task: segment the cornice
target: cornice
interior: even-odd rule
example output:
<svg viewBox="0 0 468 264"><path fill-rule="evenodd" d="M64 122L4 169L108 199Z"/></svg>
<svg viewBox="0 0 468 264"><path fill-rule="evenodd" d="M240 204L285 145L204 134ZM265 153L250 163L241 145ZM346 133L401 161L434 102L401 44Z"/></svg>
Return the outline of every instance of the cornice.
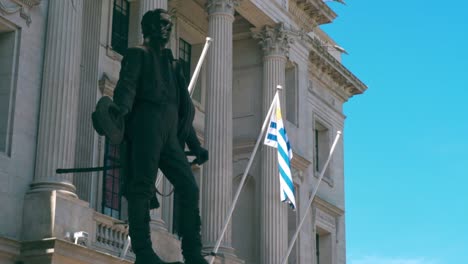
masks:
<svg viewBox="0 0 468 264"><path fill-rule="evenodd" d="M248 21L255 27L260 28L266 25L274 25L275 22L274 19L264 12L266 11L263 9L251 0L241 0L239 6L236 7L236 11L243 17Z"/></svg>
<svg viewBox="0 0 468 264"><path fill-rule="evenodd" d="M331 55L323 44L319 39L310 37L309 35L303 35L303 38L309 43L311 50L309 54L309 61L315 65L323 72L330 76L343 90L346 96L344 99L346 100L350 98L355 95L360 94L367 90L367 86L361 81L350 71L340 62Z"/></svg>
<svg viewBox="0 0 468 264"><path fill-rule="evenodd" d="M291 1L289 4L289 11L291 20L292 20L301 28L305 31L308 32L313 31L314 28L318 25L316 21L305 11L301 8L298 5L295 1Z"/></svg>
<svg viewBox="0 0 468 264"><path fill-rule="evenodd" d="M12 14L19 12L21 17L26 20L26 22L28 26L31 24L32 20L30 15L29 12L30 9L40 4L42 0L0 0L0 11L1 13Z"/></svg>
<svg viewBox="0 0 468 264"><path fill-rule="evenodd" d="M337 17L337 14L326 4L321 0L292 0L290 3L290 12L292 7L296 6L304 12L314 21L319 25L330 23Z"/></svg>
<svg viewBox="0 0 468 264"><path fill-rule="evenodd" d="M334 205L317 195L314 198L313 203L315 206L316 207L325 212L335 217L338 217L344 215L344 210Z"/></svg>

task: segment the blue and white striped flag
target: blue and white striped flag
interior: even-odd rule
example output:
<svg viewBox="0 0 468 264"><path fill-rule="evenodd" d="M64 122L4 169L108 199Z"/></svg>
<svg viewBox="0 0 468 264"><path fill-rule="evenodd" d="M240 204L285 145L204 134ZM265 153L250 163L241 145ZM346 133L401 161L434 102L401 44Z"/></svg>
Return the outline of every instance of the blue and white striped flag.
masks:
<svg viewBox="0 0 468 264"><path fill-rule="evenodd" d="M280 183L280 189L281 201L289 204L294 211L296 207L295 193L290 166L290 161L293 156L292 152L285 128L282 119L280 104L278 97L274 103L275 105L270 118L270 124L266 134L264 144L278 149L278 164Z"/></svg>

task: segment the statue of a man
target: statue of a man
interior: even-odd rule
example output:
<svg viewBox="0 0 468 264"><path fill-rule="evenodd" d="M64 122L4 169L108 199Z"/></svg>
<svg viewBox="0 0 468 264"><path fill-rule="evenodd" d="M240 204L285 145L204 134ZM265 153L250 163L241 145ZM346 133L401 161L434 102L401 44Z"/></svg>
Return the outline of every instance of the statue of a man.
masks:
<svg viewBox="0 0 468 264"><path fill-rule="evenodd" d="M154 197L156 176L159 167L174 187L180 210L179 233L182 238L182 252L186 264L208 264L201 254L202 245L200 231L199 190L184 151L185 143L196 157L196 161L199 165L208 159L208 151L201 147L192 124L195 110L187 90L181 67L174 59L170 50L165 48L171 35L172 23L169 14L162 8L145 13L141 22L144 39L143 45L128 49L122 61L120 76L114 92L114 99L117 115L125 118L125 139L127 146L126 158L128 171L124 188L124 194L128 201L129 231L133 250L136 255L136 264L155 264L164 263L153 250L150 234L150 200Z"/></svg>

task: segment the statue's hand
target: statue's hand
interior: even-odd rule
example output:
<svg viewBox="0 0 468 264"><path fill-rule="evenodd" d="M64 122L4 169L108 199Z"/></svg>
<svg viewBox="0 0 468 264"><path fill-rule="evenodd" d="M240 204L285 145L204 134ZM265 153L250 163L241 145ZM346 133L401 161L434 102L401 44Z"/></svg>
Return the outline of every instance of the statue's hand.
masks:
<svg viewBox="0 0 468 264"><path fill-rule="evenodd" d="M204 149L203 147L199 147L198 149L192 150L192 152L195 156L196 157L193 161L192 163L196 163L196 164L200 165L204 163L209 159L209 155L208 150Z"/></svg>
<svg viewBox="0 0 468 264"><path fill-rule="evenodd" d="M117 106L118 105L112 104L110 108L109 109L110 112L113 117L114 118L116 119L124 117L128 112L128 110L126 108Z"/></svg>

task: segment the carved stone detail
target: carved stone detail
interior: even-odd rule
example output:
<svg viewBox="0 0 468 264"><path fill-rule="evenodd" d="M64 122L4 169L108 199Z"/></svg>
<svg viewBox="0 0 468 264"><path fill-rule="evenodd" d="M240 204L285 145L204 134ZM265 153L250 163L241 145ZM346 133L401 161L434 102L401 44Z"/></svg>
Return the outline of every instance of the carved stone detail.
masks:
<svg viewBox="0 0 468 264"><path fill-rule="evenodd" d="M208 0L205 6L206 10L207 10L208 14L219 13L226 13L232 15L234 15L234 7L239 5L239 0Z"/></svg>
<svg viewBox="0 0 468 264"><path fill-rule="evenodd" d="M42 0L0 0L0 12L2 12L8 14L13 14L19 12L21 17L26 20L27 25L29 26L32 21L29 12L30 9L35 6L40 4Z"/></svg>
<svg viewBox="0 0 468 264"><path fill-rule="evenodd" d="M316 222L320 222L322 224L328 227L332 230L335 230L336 228L336 221L335 217L332 216L327 213L326 213L318 208L316 208L316 213L315 218L316 216Z"/></svg>
<svg viewBox="0 0 468 264"><path fill-rule="evenodd" d="M325 4L323 0L293 0L289 2L289 9L291 13L291 6L295 6L294 11L297 15L297 9L302 10L308 17L320 25L332 22L337 16L337 15L330 7Z"/></svg>
<svg viewBox="0 0 468 264"><path fill-rule="evenodd" d="M289 51L290 46L294 41L295 32L291 30L286 29L283 23L279 23L274 26L266 26L260 30L253 30L253 38L259 39L259 43L262 47L265 56L273 55L282 56L287 56Z"/></svg>
<svg viewBox="0 0 468 264"><path fill-rule="evenodd" d="M319 38L310 36L306 34L301 34L301 38L305 40L310 45L311 49L309 56L309 61L313 64L312 67L328 76L337 83L337 87L342 87L343 99L346 100L354 95L363 93L368 87L363 83L340 62L331 55L326 48L323 43Z"/></svg>
<svg viewBox="0 0 468 264"><path fill-rule="evenodd" d="M298 6L298 5L295 1L291 1L289 4L288 9L289 11L292 15L292 20L294 20L299 26L301 28L308 32L312 31L318 24L308 13Z"/></svg>
<svg viewBox="0 0 468 264"><path fill-rule="evenodd" d="M293 182L298 184L302 183L304 179L303 175L303 171L294 167L291 168L291 169L293 180Z"/></svg>

